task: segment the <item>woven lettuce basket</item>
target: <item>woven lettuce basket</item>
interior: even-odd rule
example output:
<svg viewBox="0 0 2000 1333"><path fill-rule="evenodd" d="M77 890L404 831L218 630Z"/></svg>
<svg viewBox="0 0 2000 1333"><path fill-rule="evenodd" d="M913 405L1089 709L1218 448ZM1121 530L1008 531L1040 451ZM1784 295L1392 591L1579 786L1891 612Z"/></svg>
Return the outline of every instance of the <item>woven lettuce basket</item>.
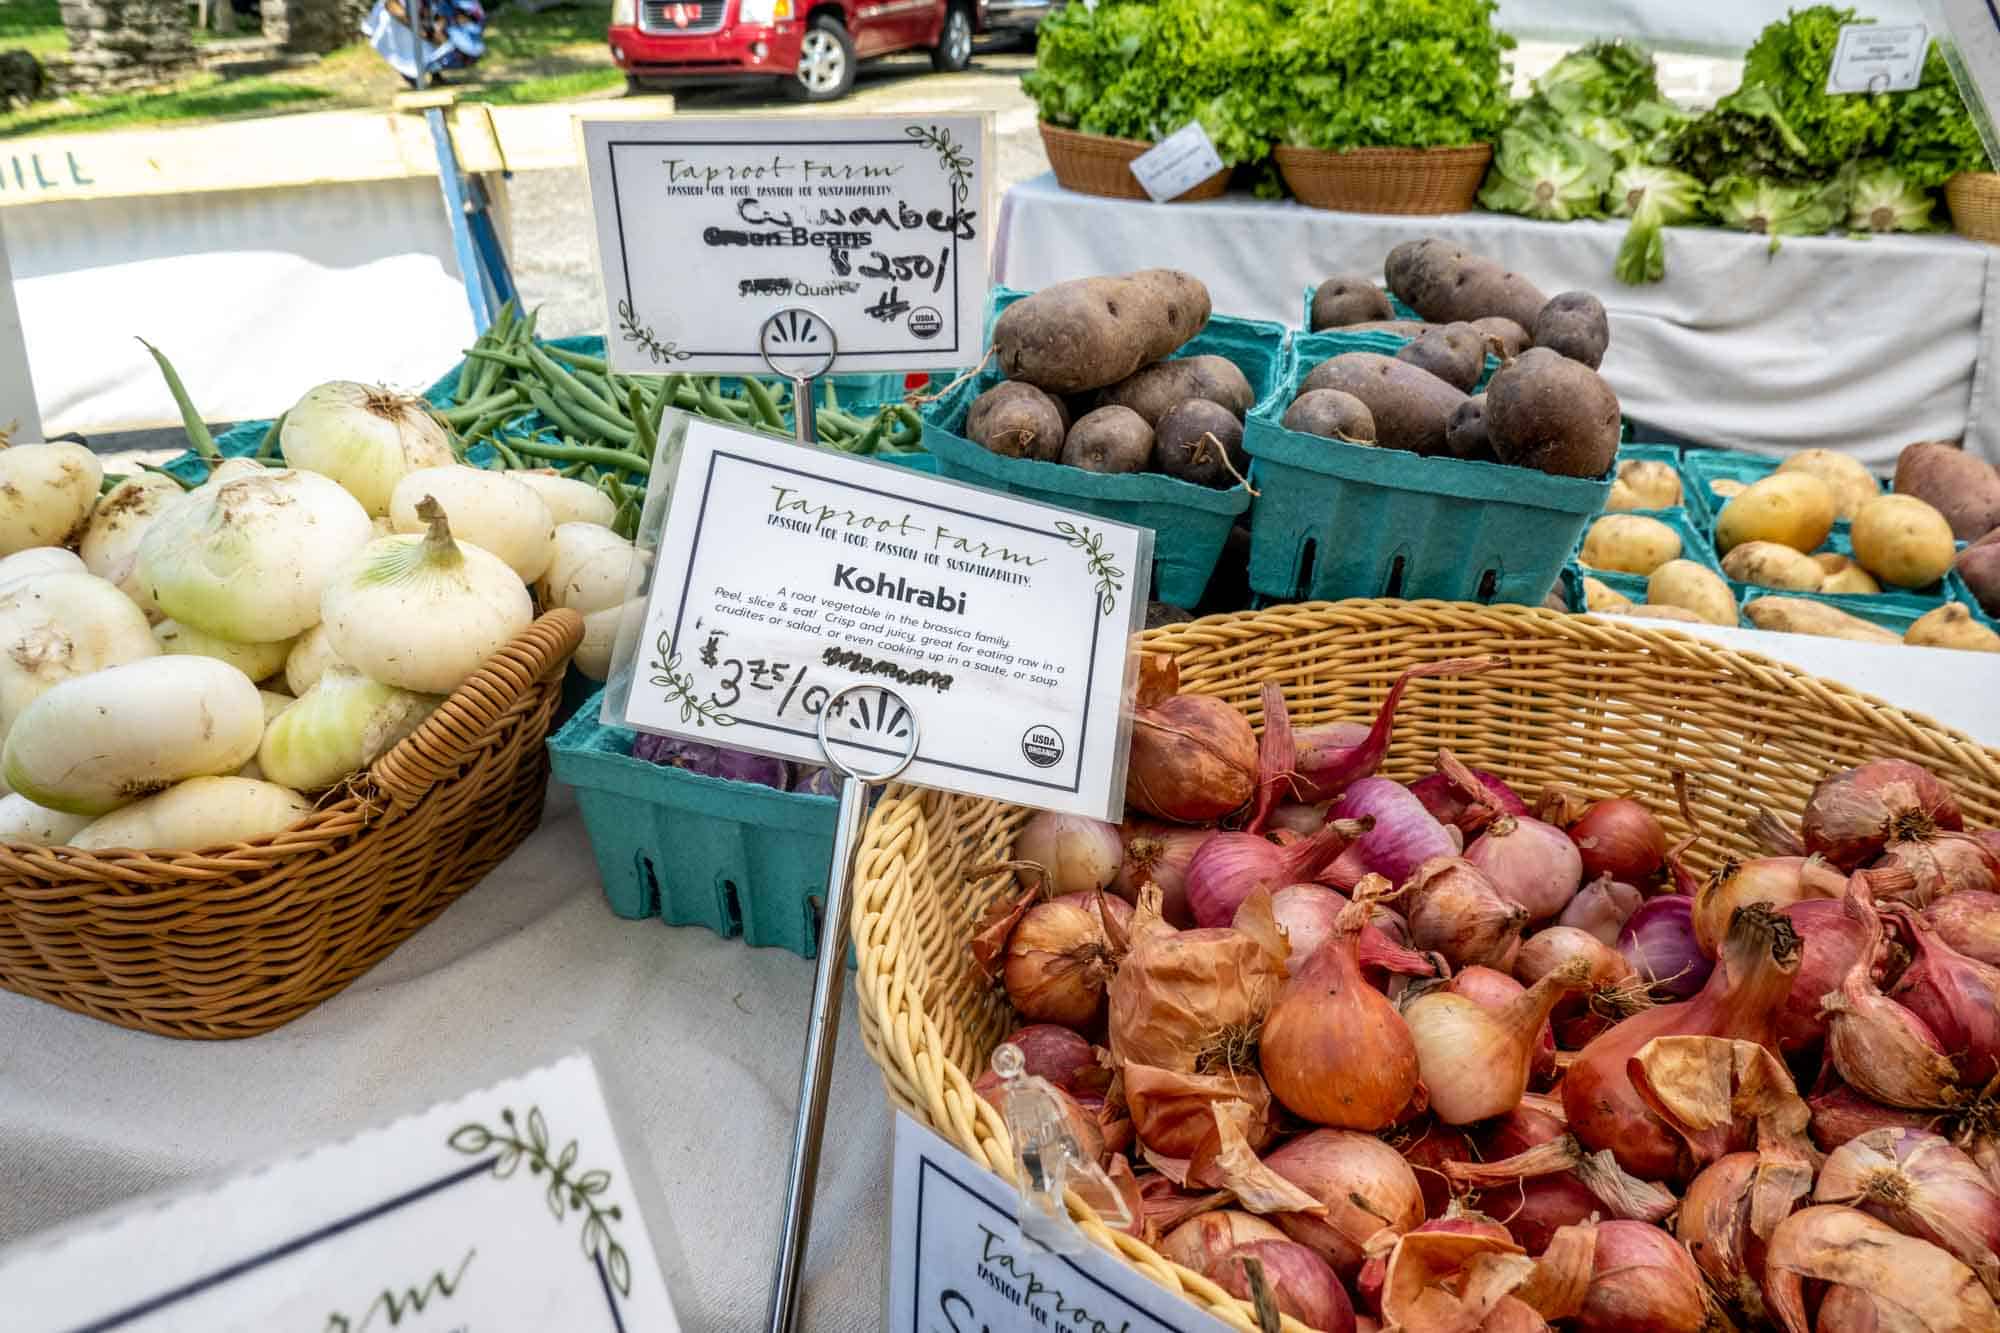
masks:
<svg viewBox="0 0 2000 1333"><path fill-rule="evenodd" d="M1259 688L1266 679L1281 684L1295 725L1371 719L1396 675L1417 663L1482 654L1504 654L1506 666L1477 678L1413 680L1399 710L1385 774L1406 781L1428 772L1441 745L1530 794L1558 780L1596 795L1631 794L1665 817L1671 836L1680 835L1670 777L1678 769L1693 778L1693 806L1706 834L1694 861L1704 870L1723 854L1757 855L1743 822L1758 807L1795 815L1823 774L1877 757L1899 757L1924 765L1955 788L1969 826L2000 826L2000 754L1924 718L1773 661L1683 635L1542 610L1461 603L1356 600L1213 617L1146 633L1144 650L1177 657L1184 690L1223 697L1260 725ZM1004 860L1027 809L900 786L891 787L869 820L859 852L854 940L863 1039L897 1105L1011 1183L1015 1171L1004 1123L971 1088L996 1046L1017 1023L1004 998L977 975L966 948L975 921L994 898L1019 892L1010 875L969 882L967 870ZM1088 1237L1157 1283L1244 1333L1258 1330L1251 1307L1129 1235L1112 1232L1072 1199L1072 1210Z"/></svg>

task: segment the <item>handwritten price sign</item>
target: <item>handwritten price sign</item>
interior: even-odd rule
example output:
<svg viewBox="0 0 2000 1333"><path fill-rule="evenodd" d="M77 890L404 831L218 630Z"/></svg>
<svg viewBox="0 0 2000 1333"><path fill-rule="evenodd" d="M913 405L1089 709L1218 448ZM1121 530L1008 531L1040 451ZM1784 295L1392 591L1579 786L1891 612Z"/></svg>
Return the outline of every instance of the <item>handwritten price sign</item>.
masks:
<svg viewBox="0 0 2000 1333"><path fill-rule="evenodd" d="M804 306L836 331L839 371L958 368L978 360L990 226L985 160L989 129L986 117L675 119L639 123L585 122L582 131L591 184L615 367L627 371L738 372L763 369L757 334L765 318L782 306Z"/></svg>

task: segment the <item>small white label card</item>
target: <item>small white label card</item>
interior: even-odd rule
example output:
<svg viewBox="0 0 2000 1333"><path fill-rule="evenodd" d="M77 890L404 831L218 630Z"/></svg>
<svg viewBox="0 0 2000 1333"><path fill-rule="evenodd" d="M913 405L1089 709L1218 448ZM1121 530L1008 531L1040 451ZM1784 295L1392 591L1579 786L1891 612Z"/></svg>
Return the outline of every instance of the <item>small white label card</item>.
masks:
<svg viewBox="0 0 2000 1333"><path fill-rule="evenodd" d="M961 485L896 466L777 441L669 412L640 539L659 532L643 624L625 626L603 712L606 723L812 763L825 762L817 734L823 708L832 752L857 771L885 772L917 742L906 780L924 786L1114 820L1122 813L1129 716L1125 709L1130 637L1144 616L1151 563L1152 532Z"/></svg>
<svg viewBox="0 0 2000 1333"><path fill-rule="evenodd" d="M1869 23L1844 25L1841 30L1826 89L1829 94L1874 93L1908 91L1920 86L1929 44L1929 32L1926 24L1886 25Z"/></svg>
<svg viewBox="0 0 2000 1333"><path fill-rule="evenodd" d="M579 1054L464 1098L206 1189L121 1209L0 1252L0 1324L11 1333L449 1333L670 1333L679 1328L590 1058Z"/></svg>
<svg viewBox="0 0 2000 1333"><path fill-rule="evenodd" d="M1175 199L1221 170L1223 163L1204 127L1197 121L1192 122L1129 162L1129 169L1152 200L1162 202Z"/></svg>
<svg viewBox="0 0 2000 1333"><path fill-rule="evenodd" d="M1221 1321L1161 1289L1112 1256L1094 1247L1074 1256L1056 1255L1021 1237L1016 1220L1017 1197L1010 1187L908 1115L896 1114L887 1323L891 1333L1006 1333L1016 1330L1077 1329L1121 1333L1209 1333L1227 1328Z"/></svg>
<svg viewBox="0 0 2000 1333"><path fill-rule="evenodd" d="M979 360L988 277L990 116L870 116L866 117L671 118L641 122L579 121L592 195L599 261L607 303L610 364L625 372L764 373L758 335L766 319L783 308L806 308L837 338L836 371L957 369Z"/></svg>

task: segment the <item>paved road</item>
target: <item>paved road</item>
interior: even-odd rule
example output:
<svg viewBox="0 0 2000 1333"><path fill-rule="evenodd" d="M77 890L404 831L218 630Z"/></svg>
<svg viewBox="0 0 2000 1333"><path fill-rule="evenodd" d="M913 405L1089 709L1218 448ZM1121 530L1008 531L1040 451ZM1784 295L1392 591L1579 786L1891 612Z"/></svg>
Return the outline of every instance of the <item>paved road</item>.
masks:
<svg viewBox="0 0 2000 1333"><path fill-rule="evenodd" d="M775 99L766 89L716 88L683 92L677 100L680 114L709 116L874 114L879 113L995 113L996 193L1048 169L1029 100L1020 92L1019 77L1034 64L1028 53L981 51L970 70L956 74L934 74L925 55L897 57L864 66L853 96L833 106L804 107ZM581 168L521 173L511 183L514 273L526 301L544 307L539 328L552 337L603 331L605 318L592 246L589 192Z"/></svg>

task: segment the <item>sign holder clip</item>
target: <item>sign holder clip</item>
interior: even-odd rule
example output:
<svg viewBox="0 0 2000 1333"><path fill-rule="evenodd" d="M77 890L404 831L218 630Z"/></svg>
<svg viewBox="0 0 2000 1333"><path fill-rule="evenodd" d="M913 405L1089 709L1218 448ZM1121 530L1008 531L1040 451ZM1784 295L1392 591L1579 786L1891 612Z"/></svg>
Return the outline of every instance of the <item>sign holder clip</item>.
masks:
<svg viewBox="0 0 2000 1333"><path fill-rule="evenodd" d="M809 446L817 443L814 385L829 371L838 355L838 338L830 325L806 307L786 307L769 316L760 328L758 347L770 372L791 381L793 388L796 442Z"/></svg>
<svg viewBox="0 0 2000 1333"><path fill-rule="evenodd" d="M839 810L817 950L815 982L804 1057L781 1236L768 1317L769 1333L789 1333L796 1320L843 995L852 903L851 880L870 790L899 776L915 758L919 742L918 717L898 693L881 685L863 684L846 687L826 700L817 718L817 740L827 766L841 775ZM882 742L900 742L900 753L886 750L881 743L867 749L892 756L876 769L860 769L836 756L827 731L830 717L847 712L849 696L872 696L877 700L872 714L864 697L855 702L862 725ZM812 406L808 393L811 377L794 377L802 393L797 411L801 443L808 443Z"/></svg>

